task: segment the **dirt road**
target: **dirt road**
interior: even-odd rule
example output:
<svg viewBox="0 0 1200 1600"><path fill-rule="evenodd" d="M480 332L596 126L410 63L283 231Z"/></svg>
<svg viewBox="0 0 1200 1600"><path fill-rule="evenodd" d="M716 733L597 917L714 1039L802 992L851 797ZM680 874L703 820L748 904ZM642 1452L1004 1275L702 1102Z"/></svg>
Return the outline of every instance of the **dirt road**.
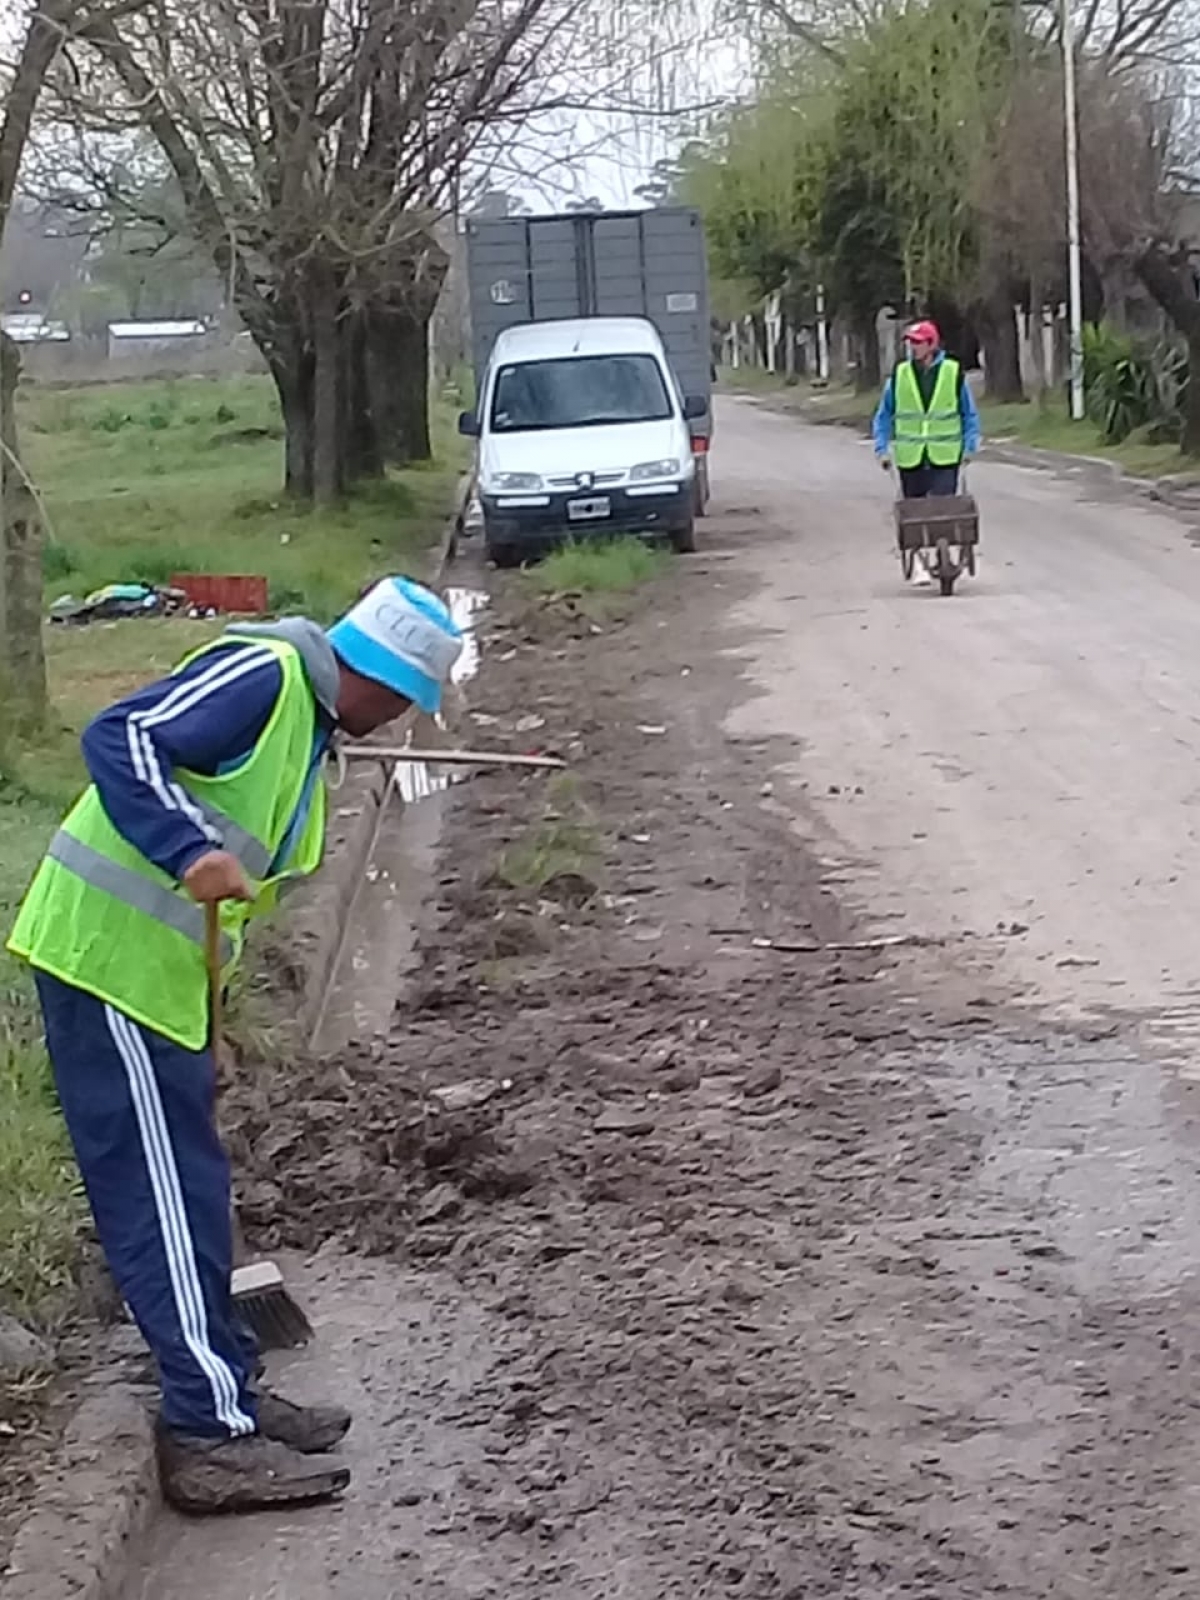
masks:
<svg viewBox="0 0 1200 1600"><path fill-rule="evenodd" d="M1143 1010L1190 1033L1197 1002L1194 935L1200 903L1200 642L1200 555L1178 519L1114 493L1108 479L1082 470L1057 476L985 464L972 470L985 536L982 575L944 606L900 586L887 549L888 487L871 465L869 445L840 428L800 429L788 418L740 404L721 419L725 459L736 462L737 490L793 536L756 553L751 565L762 582L733 620L753 633L743 664L764 695L735 714L734 727L801 737L804 751L794 767L847 856L862 858L861 898L871 914L931 933L991 932L1000 924L1029 924L1029 934L1010 945L1004 971L1041 1003Z"/></svg>
<svg viewBox="0 0 1200 1600"><path fill-rule="evenodd" d="M982 467L989 562L953 601L903 589L888 548L886 490L857 440L727 402L720 419L721 513L705 531L707 552L615 612L533 602L515 578L499 585L474 706L481 739L568 752L578 782L491 775L451 797L437 917L421 931L419 967L387 1029L323 1064L266 1069L233 1102L252 1219L265 1236L304 1250L336 1236L371 1259L321 1251L302 1271L324 1338L286 1375L292 1393L338 1390L357 1405L352 1496L339 1509L214 1526L162 1517L128 1600L811 1600L1017 1596L1022 1600L1183 1600L1200 1579L1200 1445L1195 1378L1200 1342L1200 1142L1187 1081L1194 719L1185 699L1200 559L1175 521L1044 476ZM866 950L837 948L877 933L917 933L934 942Z"/></svg>

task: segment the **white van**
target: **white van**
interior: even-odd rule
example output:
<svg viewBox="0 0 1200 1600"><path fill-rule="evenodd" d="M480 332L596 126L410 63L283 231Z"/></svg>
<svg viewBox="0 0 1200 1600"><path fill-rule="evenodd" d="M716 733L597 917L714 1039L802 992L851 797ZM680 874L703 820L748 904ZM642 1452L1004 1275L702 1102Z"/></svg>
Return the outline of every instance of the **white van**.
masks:
<svg viewBox="0 0 1200 1600"><path fill-rule="evenodd" d="M515 325L498 334L484 377L477 411L460 417L460 432L477 439L476 493L481 506L487 554L498 566L513 566L568 540L629 534L667 539L678 552L694 550L695 469L688 421L704 414L705 402L682 396L658 332L647 319L594 317Z"/></svg>

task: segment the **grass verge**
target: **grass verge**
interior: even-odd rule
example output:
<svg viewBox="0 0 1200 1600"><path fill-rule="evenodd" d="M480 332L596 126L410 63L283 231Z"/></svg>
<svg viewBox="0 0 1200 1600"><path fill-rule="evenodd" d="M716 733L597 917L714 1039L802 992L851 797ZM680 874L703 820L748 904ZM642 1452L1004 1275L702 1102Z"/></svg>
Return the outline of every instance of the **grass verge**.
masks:
<svg viewBox="0 0 1200 1600"><path fill-rule="evenodd" d="M527 574L528 580L542 592L616 593L629 591L661 574L670 560L668 553L632 537L611 540L573 543L553 552Z"/></svg>
<svg viewBox="0 0 1200 1600"><path fill-rule="evenodd" d="M182 571L265 574L273 608L329 619L353 600L366 580L389 571L419 571L446 523L461 463L447 405L435 413L436 462L394 474L330 513L299 511L281 498L282 432L269 379L163 381L20 393L21 420L27 465L39 488L53 528L45 559L47 597L86 593L112 581L162 582ZM53 1322L68 1295L83 1207L41 1042L30 975L0 949L0 1307L36 1323ZM47 840L84 781L78 738L91 715L133 687L163 674L222 624L156 619L47 630L47 647L52 713L43 735L18 752L15 768L0 784L0 946Z"/></svg>
<svg viewBox="0 0 1200 1600"><path fill-rule="evenodd" d="M79 1225L84 1213L78 1174L56 1102L44 1052L28 1043L9 1037L0 1048L0 1304L48 1322L70 1302Z"/></svg>
<svg viewBox="0 0 1200 1600"><path fill-rule="evenodd" d="M595 888L602 854L599 836L583 805L576 778L562 773L548 782L543 814L520 839L505 848L495 869L498 879L515 890L540 894L572 879L577 886Z"/></svg>

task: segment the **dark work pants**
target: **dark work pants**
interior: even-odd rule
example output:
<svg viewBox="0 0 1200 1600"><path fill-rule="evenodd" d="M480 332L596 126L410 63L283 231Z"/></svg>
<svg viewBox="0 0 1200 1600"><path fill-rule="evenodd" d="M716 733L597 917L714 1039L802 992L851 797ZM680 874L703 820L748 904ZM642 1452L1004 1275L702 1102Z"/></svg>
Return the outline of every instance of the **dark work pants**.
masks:
<svg viewBox="0 0 1200 1600"><path fill-rule="evenodd" d="M211 1051L191 1052L133 1021L127 1014L40 971L36 975L48 1048L62 1107L106 1260L157 1362L162 1390L162 1421L173 1433L229 1437L256 1431L256 1413L252 1387L257 1358L253 1338L235 1313L231 1298L232 1244L230 1170L215 1124L215 1073Z"/></svg>
<svg viewBox="0 0 1200 1600"><path fill-rule="evenodd" d="M910 469L900 469L901 490L903 499L953 496L958 493L959 467L941 467L925 464L919 467Z"/></svg>

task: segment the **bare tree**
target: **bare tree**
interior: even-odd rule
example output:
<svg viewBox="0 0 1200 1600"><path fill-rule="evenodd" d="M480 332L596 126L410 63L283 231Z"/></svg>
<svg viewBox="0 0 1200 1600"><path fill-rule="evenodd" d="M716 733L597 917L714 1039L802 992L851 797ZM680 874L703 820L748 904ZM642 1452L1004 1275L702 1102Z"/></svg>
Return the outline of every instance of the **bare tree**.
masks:
<svg viewBox="0 0 1200 1600"><path fill-rule="evenodd" d="M1076 48L1082 56L1110 71L1153 65L1178 66L1195 59L1196 15L1191 0L1073 0L1071 10ZM1062 11L1061 0L1022 0L1020 5L1030 35L1057 48L1061 45Z"/></svg>
<svg viewBox="0 0 1200 1600"><path fill-rule="evenodd" d="M90 183L111 188L111 141L140 126L152 135L179 188L191 233L206 247L275 380L286 428L286 487L299 496L328 503L356 478L378 471L383 461L427 454L426 331L447 265L434 226L454 209L460 177L486 145L541 115L619 103L632 69L616 55L577 63L581 44L596 45L593 0L197 0L120 19L95 16L71 56L72 74L56 84L53 110L60 126L71 128Z"/></svg>
<svg viewBox="0 0 1200 1600"><path fill-rule="evenodd" d="M1187 200L1195 188L1196 150L1190 126L1178 116L1180 99L1170 79L1138 72L1118 74L1095 65L1088 75L1081 122L1083 220L1086 246L1102 270L1115 264L1132 271L1165 314L1187 348L1189 375L1181 444L1186 455L1200 455L1200 301L1197 294L1200 248L1189 220Z"/></svg>
<svg viewBox="0 0 1200 1600"><path fill-rule="evenodd" d="M1099 286L1107 312L1119 320L1123 295L1138 281L1164 314L1188 350L1190 372L1200 373L1200 299L1197 294L1200 249L1189 225L1188 201L1196 186L1193 176L1197 147L1192 126L1179 115L1186 100L1173 76L1096 57L1081 62L1079 81L1081 207L1084 254ZM1023 76L991 147L991 158L977 199L991 229L1001 236L1029 276L1031 303L1040 304L1043 292L1064 293L1066 216L1063 168L1040 159L1046 149L1063 149L1062 68L1052 57L1045 57ZM1200 454L1200 383L1189 385L1182 446L1188 454Z"/></svg>

